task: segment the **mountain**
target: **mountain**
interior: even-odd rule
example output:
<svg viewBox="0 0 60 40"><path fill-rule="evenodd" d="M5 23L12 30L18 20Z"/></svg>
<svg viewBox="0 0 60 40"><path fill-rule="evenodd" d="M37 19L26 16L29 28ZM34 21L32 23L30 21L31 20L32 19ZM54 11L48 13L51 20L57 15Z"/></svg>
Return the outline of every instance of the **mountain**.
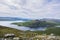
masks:
<svg viewBox="0 0 60 40"><path fill-rule="evenodd" d="M18 20L27 21L31 19L24 18L14 17L13 17L0 17L0 21L20 21Z"/></svg>
<svg viewBox="0 0 60 40"><path fill-rule="evenodd" d="M50 18L44 18L39 20L43 21L54 22L60 23L60 19L56 19Z"/></svg>
<svg viewBox="0 0 60 40"><path fill-rule="evenodd" d="M58 25L60 25L60 23L53 22L51 21L52 22L48 21L43 20L45 21L37 20L31 20L33 21L22 22L24 23L21 22L11 23L19 26L23 26L33 28L38 28L42 27L43 28L50 27L54 27Z"/></svg>

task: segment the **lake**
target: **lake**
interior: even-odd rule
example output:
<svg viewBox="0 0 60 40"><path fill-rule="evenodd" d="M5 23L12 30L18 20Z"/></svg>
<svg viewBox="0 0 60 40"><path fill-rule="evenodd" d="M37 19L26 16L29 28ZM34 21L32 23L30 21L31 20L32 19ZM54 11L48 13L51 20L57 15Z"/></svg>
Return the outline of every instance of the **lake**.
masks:
<svg viewBox="0 0 60 40"><path fill-rule="evenodd" d="M0 21L0 25L8 27L13 28L20 30L26 31L27 30L33 31L40 30L44 30L46 29L41 27L36 29L27 27L14 25L10 23L19 22L25 22L23 21Z"/></svg>

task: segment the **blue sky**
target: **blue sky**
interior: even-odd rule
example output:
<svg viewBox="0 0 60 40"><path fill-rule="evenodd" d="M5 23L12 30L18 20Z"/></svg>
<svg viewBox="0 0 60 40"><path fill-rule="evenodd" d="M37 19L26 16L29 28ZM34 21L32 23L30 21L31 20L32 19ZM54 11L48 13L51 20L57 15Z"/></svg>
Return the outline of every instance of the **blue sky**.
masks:
<svg viewBox="0 0 60 40"><path fill-rule="evenodd" d="M11 17L16 17L29 18L35 19L44 18L60 18L60 0L0 0L0 16Z"/></svg>

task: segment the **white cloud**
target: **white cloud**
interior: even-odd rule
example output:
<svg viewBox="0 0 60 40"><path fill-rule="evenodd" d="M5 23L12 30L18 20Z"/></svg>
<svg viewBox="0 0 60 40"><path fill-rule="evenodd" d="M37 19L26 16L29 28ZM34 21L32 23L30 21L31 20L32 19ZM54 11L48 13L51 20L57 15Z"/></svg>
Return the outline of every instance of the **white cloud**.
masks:
<svg viewBox="0 0 60 40"><path fill-rule="evenodd" d="M8 16L19 17L32 18L43 18L48 17L55 18L59 18L60 16L60 0L0 0L0 17L1 15L4 16Z"/></svg>

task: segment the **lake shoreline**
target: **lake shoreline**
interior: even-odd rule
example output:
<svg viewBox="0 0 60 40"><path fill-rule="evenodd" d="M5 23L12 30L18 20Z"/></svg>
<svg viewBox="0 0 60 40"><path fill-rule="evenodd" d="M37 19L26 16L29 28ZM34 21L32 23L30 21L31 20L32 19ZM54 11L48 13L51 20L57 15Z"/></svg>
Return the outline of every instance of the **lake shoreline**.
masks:
<svg viewBox="0 0 60 40"><path fill-rule="evenodd" d="M10 23L17 22L25 22L23 21L0 21L0 25L3 26L4 26L17 29L19 30L28 31L26 30L34 31L39 30L43 30L43 28L38 29L34 29L27 27L14 25Z"/></svg>

